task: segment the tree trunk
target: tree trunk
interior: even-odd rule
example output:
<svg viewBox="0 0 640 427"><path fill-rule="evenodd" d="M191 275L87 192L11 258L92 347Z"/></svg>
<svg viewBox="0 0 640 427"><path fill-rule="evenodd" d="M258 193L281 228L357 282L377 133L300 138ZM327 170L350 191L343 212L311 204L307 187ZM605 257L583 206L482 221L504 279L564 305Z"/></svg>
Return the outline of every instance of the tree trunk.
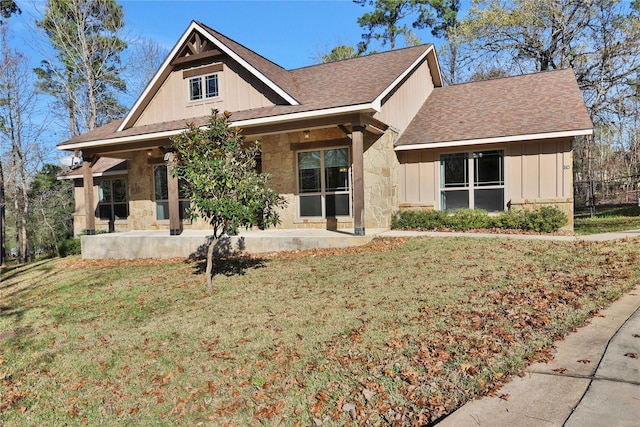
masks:
<svg viewBox="0 0 640 427"><path fill-rule="evenodd" d="M24 164L21 164L21 168L22 180L21 184L22 186L23 204L22 208L21 229L21 239L23 258L23 262L27 262L29 258L28 245L27 222L29 207L28 187L26 181L24 168Z"/></svg>
<svg viewBox="0 0 640 427"><path fill-rule="evenodd" d="M207 282L207 291L212 293L213 289L212 280L213 258L214 247L216 243L216 239L212 239L209 245L207 253L207 263L205 273L206 278Z"/></svg>
<svg viewBox="0 0 640 427"><path fill-rule="evenodd" d="M6 247L5 243L6 239L5 211L5 205L4 178L2 162L0 162L0 268L5 267L6 265Z"/></svg>

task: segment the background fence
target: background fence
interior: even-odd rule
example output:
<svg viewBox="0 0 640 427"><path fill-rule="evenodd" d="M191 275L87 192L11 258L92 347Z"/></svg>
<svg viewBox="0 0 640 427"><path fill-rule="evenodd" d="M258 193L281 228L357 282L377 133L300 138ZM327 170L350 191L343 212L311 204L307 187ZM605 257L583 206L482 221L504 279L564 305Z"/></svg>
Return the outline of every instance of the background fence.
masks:
<svg viewBox="0 0 640 427"><path fill-rule="evenodd" d="M590 208L592 209L602 205L619 205L636 204L640 205L640 175L628 176L602 180L580 181L574 182L574 203L576 211Z"/></svg>

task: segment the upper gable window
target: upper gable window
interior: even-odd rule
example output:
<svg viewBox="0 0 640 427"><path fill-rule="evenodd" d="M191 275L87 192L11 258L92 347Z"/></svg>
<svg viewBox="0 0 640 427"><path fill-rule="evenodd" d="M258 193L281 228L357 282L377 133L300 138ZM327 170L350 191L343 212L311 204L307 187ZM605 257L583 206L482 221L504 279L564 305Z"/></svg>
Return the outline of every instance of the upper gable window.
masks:
<svg viewBox="0 0 640 427"><path fill-rule="evenodd" d="M215 73L210 75L193 77L189 79L189 101L195 101L210 98L219 97L218 73Z"/></svg>

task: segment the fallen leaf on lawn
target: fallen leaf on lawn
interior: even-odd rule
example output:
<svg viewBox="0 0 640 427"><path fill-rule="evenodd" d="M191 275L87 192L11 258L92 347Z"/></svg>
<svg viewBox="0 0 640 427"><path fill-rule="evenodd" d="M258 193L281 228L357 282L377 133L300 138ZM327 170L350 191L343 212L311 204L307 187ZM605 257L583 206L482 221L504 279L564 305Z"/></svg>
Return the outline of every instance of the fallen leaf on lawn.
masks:
<svg viewBox="0 0 640 427"><path fill-rule="evenodd" d="M602 314L598 312L594 312L591 314L595 317L599 317L604 318L607 316L604 314Z"/></svg>
<svg viewBox="0 0 640 427"><path fill-rule="evenodd" d="M345 403L342 407L343 412L348 412L353 421L354 420L356 419L356 410L355 405L349 403Z"/></svg>
<svg viewBox="0 0 640 427"><path fill-rule="evenodd" d="M565 368L555 368L557 369L553 369L553 371L561 374L565 374L569 371Z"/></svg>
<svg viewBox="0 0 640 427"><path fill-rule="evenodd" d="M375 393L367 389L363 389L362 393L366 400L369 401L373 398L374 394Z"/></svg>
<svg viewBox="0 0 640 427"><path fill-rule="evenodd" d="M626 353L625 356L628 357L635 359L639 358L637 353L633 353L629 352L630 353Z"/></svg>
<svg viewBox="0 0 640 427"><path fill-rule="evenodd" d="M510 396L509 394L502 394L498 397L503 400L508 401L508 400Z"/></svg>

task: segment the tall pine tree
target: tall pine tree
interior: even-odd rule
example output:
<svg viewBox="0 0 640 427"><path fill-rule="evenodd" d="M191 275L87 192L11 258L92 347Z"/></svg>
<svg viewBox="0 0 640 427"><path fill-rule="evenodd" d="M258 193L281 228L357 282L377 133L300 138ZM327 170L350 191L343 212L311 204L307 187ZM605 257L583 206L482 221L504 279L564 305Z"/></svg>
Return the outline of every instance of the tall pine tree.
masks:
<svg viewBox="0 0 640 427"><path fill-rule="evenodd" d="M124 92L126 88L122 75L121 54L127 45L119 35L124 26L124 15L121 6L114 0L48 0L45 16L36 24L44 30L56 54L54 58L44 60L36 70L39 80L39 87L54 97L64 113L72 136L91 130L123 115L126 110L118 101L118 95Z"/></svg>

